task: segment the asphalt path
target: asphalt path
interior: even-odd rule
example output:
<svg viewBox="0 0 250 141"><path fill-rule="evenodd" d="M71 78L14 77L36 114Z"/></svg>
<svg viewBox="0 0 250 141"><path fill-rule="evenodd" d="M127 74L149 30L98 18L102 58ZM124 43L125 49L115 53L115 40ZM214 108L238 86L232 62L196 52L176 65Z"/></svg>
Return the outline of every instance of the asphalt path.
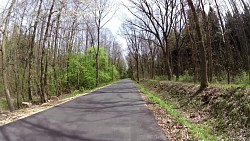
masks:
<svg viewBox="0 0 250 141"><path fill-rule="evenodd" d="M0 127L0 141L165 141L167 140L160 127L157 123L151 111L146 106L134 84L129 80L123 80L93 92L87 95L77 98L73 100L28 117L8 124Z"/></svg>

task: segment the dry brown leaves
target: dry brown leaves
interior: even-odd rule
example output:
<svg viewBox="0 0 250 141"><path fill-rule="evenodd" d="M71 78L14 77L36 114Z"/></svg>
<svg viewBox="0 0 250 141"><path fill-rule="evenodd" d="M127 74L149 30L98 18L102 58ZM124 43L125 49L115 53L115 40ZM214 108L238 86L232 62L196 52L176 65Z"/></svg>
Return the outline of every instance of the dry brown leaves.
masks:
<svg viewBox="0 0 250 141"><path fill-rule="evenodd" d="M184 126L178 122L172 119L174 118L168 113L166 109L162 108L160 105L155 103L149 99L146 95L142 94L141 95L142 97L146 103L148 108L152 111L155 117L155 118L165 134L169 141L189 141L190 139L190 135L188 131L188 128Z"/></svg>

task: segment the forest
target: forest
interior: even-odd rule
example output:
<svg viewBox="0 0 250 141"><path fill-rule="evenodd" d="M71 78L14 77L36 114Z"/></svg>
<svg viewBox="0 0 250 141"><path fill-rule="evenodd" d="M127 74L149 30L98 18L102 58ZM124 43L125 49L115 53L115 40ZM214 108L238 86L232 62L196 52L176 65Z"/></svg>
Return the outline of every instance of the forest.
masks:
<svg viewBox="0 0 250 141"><path fill-rule="evenodd" d="M188 0L187 3L177 0L163 2L156 0L150 2L142 0L131 0L132 6L127 8L136 18L126 20L123 24L122 33L127 40L129 52L127 57L129 69L128 71L130 76L138 81L148 77L152 79L157 77L161 77L171 81L187 81L196 83L200 82L202 87L206 87L210 83L237 84L248 84L250 81L249 45L250 37L250 22L249 3L243 0L239 1L233 0L226 1L228 5L222 4L224 0L196 1L193 2Z"/></svg>
<svg viewBox="0 0 250 141"><path fill-rule="evenodd" d="M176 131L170 129L176 125L168 126L169 122L164 125L164 120L166 120L166 113L161 110L165 110L173 116L176 121L189 128L201 140L249 140L250 136L250 101L249 97L250 71L250 4L248 0L168 0L164 1L158 0L129 0L130 5L124 5L134 18L126 18L122 25L121 34L126 39L128 46L128 54L126 58L128 65L128 76L137 82L141 91L149 97L149 102L159 121L160 125L170 133ZM189 140L186 136L185 129L181 130L177 129L179 132L173 135L166 134L172 140ZM163 108L156 110L155 102ZM215 135L215 138L209 135Z"/></svg>
<svg viewBox="0 0 250 141"><path fill-rule="evenodd" d="M1 92L0 97L1 109L7 108L11 111L20 108L22 101L30 101L42 104L46 102L52 96L58 96L63 95L75 90L91 89L103 84L111 82L126 76L126 65L123 56L122 49L120 44L110 30L104 27L111 17L113 5L110 1L88 1L72 0L68 1L48 0L24 0L22 1L12 0L0 11L1 17L0 23L1 59L1 63L0 67L1 73L0 90Z"/></svg>
<svg viewBox="0 0 250 141"><path fill-rule="evenodd" d="M250 4L248 0L128 0L124 1L106 0L23 0L8 0L0 11L0 111L5 110L13 111L22 108L22 102L28 101L35 104L44 104L52 97L66 95L76 90L81 91L93 89L124 78L129 78L146 87L167 91L178 86L178 91L171 91L174 97L179 96L177 101L185 100L188 104L197 98L201 105L215 106L208 112L222 116L215 110L219 108L234 107L238 110L230 109L227 115L234 114L238 117L229 121L238 121L249 132L250 120L249 92L250 76ZM118 14L120 7L126 8L128 16L120 15L122 23L118 34L126 40L126 50L111 30L105 26ZM227 100L226 104L221 101L215 101L222 97ZM241 99L246 101L235 101ZM194 91L189 91L190 87ZM227 124L223 122L223 126Z"/></svg>

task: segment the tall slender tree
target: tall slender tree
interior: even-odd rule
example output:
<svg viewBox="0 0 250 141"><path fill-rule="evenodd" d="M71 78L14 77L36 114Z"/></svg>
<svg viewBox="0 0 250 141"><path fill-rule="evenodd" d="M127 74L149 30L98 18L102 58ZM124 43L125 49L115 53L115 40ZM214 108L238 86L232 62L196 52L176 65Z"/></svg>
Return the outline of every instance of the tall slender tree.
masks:
<svg viewBox="0 0 250 141"><path fill-rule="evenodd" d="M96 64L95 63L96 69L96 86L100 85L99 84L99 53L101 44L100 43L100 38L101 30L112 18L115 13L115 11L111 11L114 9L112 2L109 0L95 0L93 4L93 12L94 20L97 32L97 46L98 47L94 48L95 52L95 56Z"/></svg>
<svg viewBox="0 0 250 141"><path fill-rule="evenodd" d="M8 75L7 76L8 70L8 64L6 50L6 43L8 39L8 34L7 36L8 30L8 29L12 12L14 6L16 2L16 0L12 0L9 9L8 7L8 12L5 20L4 25L2 40L2 46L1 50L2 60L2 64L3 68L2 73L3 82L5 94L9 109L12 113L14 110L14 108L9 88Z"/></svg>
<svg viewBox="0 0 250 141"><path fill-rule="evenodd" d="M195 7L192 0L187 0L189 6L192 12L194 18L195 26L196 31L199 42L198 42L200 54L200 61L201 59L200 68L200 89L195 93L197 94L204 90L208 85L208 78L207 71L207 67L206 52L204 42L200 25L198 15L196 11Z"/></svg>

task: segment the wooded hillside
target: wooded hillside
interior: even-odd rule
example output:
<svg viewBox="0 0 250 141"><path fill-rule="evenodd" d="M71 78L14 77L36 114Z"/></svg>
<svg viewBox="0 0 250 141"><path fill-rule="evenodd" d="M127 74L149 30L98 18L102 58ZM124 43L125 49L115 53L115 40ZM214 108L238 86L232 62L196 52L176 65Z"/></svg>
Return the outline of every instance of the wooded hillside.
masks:
<svg viewBox="0 0 250 141"><path fill-rule="evenodd" d="M128 67L128 75L138 83L138 88L147 95L149 104L154 113L159 124L163 128L170 140L190 140L188 135L193 133L199 140L249 140L250 102L249 92L250 76L250 2L245 0L152 0L129 0L131 5L125 5L134 18L127 18L123 24L122 35L126 38L129 52L127 56ZM169 114L184 128L174 129L177 125L168 126L173 122L169 122ZM188 133L184 133L188 127Z"/></svg>

